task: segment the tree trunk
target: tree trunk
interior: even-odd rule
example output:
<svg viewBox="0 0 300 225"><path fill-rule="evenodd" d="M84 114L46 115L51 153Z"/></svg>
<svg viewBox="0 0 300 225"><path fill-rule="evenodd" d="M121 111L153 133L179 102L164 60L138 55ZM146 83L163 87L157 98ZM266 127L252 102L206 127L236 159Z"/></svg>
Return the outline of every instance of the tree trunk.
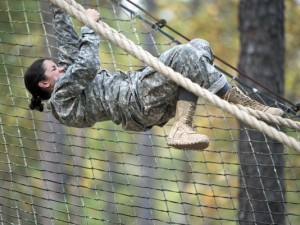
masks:
<svg viewBox="0 0 300 225"><path fill-rule="evenodd" d="M250 129L241 129L240 133L239 152L239 157L241 165L240 174L239 209L238 217L240 225L259 224L284 224L284 181L283 183L284 173L283 169L284 161L283 148L282 144L276 143L261 133ZM283 0L240 0L240 12L239 17L241 41L241 48L239 65L239 69L258 82L272 91L282 95L284 84L283 80L284 60L284 31L283 27L284 17L284 7ZM254 87L253 83L247 80L240 79L248 85ZM265 90L255 86L262 94Z"/></svg>

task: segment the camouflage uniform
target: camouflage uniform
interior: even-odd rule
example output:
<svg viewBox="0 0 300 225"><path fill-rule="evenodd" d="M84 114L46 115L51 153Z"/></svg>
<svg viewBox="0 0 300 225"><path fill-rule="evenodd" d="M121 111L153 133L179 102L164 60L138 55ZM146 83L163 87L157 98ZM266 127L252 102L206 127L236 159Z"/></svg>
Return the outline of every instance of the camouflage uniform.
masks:
<svg viewBox="0 0 300 225"><path fill-rule="evenodd" d="M58 65L66 67L65 73L56 83L54 90L50 99L53 115L62 123L68 126L79 127L88 127L92 126L97 122L110 120L116 124L122 124L123 129L134 131L145 131L156 125L162 126L171 118L175 115L176 105L178 98L179 87L173 82L149 67L139 71L121 72L111 73L105 70L98 71L100 64L98 55L99 37L93 31L86 27L82 27L81 32L81 38L78 37L68 16L59 10L54 15L53 24L59 52L59 61ZM210 48L208 42L200 39L196 39L188 43L177 46L167 51L161 55L159 59L165 64L189 79L212 92L215 93L223 87L227 81L225 77L212 66L213 56Z"/></svg>

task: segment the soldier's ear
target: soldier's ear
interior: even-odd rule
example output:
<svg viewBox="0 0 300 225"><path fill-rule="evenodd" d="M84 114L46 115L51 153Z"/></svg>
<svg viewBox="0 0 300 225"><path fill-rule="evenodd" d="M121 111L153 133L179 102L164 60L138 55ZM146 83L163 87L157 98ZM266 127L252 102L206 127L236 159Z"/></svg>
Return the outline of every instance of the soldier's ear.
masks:
<svg viewBox="0 0 300 225"><path fill-rule="evenodd" d="M38 84L38 86L45 89L50 87L50 83L48 81L44 80L42 82L41 80Z"/></svg>

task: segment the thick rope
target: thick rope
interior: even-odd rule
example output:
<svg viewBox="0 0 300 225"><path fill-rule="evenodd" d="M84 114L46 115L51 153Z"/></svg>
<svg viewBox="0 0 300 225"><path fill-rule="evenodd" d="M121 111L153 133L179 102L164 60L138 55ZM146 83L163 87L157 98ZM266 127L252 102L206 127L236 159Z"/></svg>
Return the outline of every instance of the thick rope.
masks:
<svg viewBox="0 0 300 225"><path fill-rule="evenodd" d="M300 143L293 138L286 135L285 133L281 132L252 116L244 110L240 110L236 105L231 104L215 95L210 93L209 91L192 82L190 79L183 77L180 73L176 72L171 68L166 66L156 58L149 53L115 30L102 21L96 22L88 18L85 14L84 8L73 0L49 0L54 4L63 9L69 14L93 30L100 35L111 41L127 52L134 56L138 59L181 86L214 105L228 112L250 127L253 127L259 131L266 134L273 139L278 141L300 152Z"/></svg>
<svg viewBox="0 0 300 225"><path fill-rule="evenodd" d="M291 128L296 130L300 130L300 123L296 121L287 118L283 118L279 116L275 116L271 114L262 112L263 111L254 110L250 108L242 106L243 105L237 105L239 109L243 110L249 113L253 116L259 119L270 122L275 124L282 125L286 127Z"/></svg>

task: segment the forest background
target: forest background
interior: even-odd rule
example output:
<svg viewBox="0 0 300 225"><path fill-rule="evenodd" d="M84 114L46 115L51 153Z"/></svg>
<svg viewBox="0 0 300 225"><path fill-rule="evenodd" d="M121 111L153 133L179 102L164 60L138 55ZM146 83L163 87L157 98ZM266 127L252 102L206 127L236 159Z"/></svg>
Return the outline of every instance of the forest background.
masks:
<svg viewBox="0 0 300 225"><path fill-rule="evenodd" d="M4 224L136 224L199 224L237 224L238 198L238 166L235 136L239 128L235 120L228 117L210 118L210 113L222 114L212 107L204 116L201 111L197 117L198 127L212 137L211 151L202 153L171 150L165 144L166 130L156 129L152 132L143 134L127 133L109 123L99 124L92 129L80 130L59 126L51 117L50 112L46 115L28 110L28 104L30 97L23 86L23 75L26 68L34 59L47 55L54 51L54 43L49 41L53 36L51 29L51 16L48 1L26 0L0 0L0 53L1 57L0 72L1 118L0 177L2 184L0 190L0 221ZM214 54L236 67L240 56L240 35L238 27L239 0L143 0L135 2L157 18L166 20L168 25L190 39L201 38L210 42ZM295 0L284 0L285 7L284 14L285 57L284 68L284 97L295 104L300 98L300 76L298 75L300 67L300 28L298 18L300 14L300 2ZM285 216L287 223L295 225L299 222L299 180L298 155L291 151L286 156L288 164L284 167L286 171L287 197ZM102 65L112 68L128 67L128 55L104 42L105 51L101 51ZM114 17L109 10L104 10L101 6L109 1L92 1L81 1L87 6L96 8L100 5L103 15L108 22ZM111 47L116 63L111 65L108 51ZM174 33L167 31L182 43L188 41ZM159 36L157 45L168 42ZM135 40L136 33L126 35ZM124 27L131 27L124 21L120 20ZM229 70L233 75L237 75L235 71ZM137 9L139 14L148 17ZM78 29L81 24L75 21ZM294 135L300 140L297 131ZM125 1L121 1L126 5L132 7ZM137 63L132 58L133 66ZM225 66L216 61L217 65Z"/></svg>

